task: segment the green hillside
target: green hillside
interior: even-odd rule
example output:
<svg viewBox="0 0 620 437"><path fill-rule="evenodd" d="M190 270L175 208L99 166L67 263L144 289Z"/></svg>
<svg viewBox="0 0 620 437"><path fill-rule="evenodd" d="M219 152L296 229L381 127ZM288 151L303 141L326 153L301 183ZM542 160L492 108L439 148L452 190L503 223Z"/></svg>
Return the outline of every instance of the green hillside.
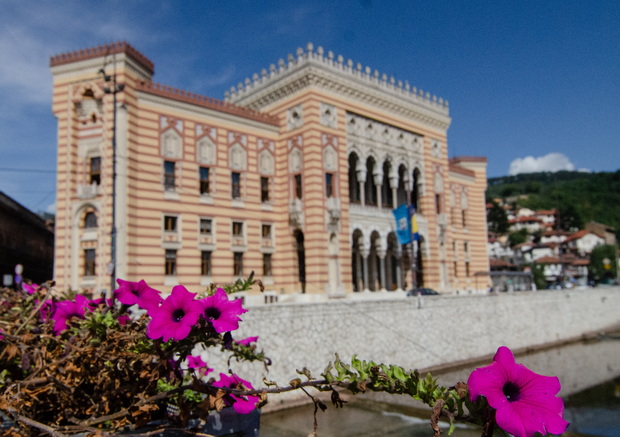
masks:
<svg viewBox="0 0 620 437"><path fill-rule="evenodd" d="M612 226L616 230L616 234L620 237L620 170L613 172L587 173L566 171L522 174L488 179L487 199L501 198L511 203L515 203L519 206L536 210L558 208L567 215L573 215L577 223L582 225L592 220Z"/></svg>

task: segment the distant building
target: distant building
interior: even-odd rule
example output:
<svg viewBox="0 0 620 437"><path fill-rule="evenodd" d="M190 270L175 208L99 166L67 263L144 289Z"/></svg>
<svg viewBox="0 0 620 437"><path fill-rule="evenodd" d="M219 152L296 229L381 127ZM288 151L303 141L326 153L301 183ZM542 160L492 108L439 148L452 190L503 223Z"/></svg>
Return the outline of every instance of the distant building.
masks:
<svg viewBox="0 0 620 437"><path fill-rule="evenodd" d="M576 254L582 257L591 254L594 248L605 244L605 239L593 232L584 229L573 233L562 242L563 251Z"/></svg>
<svg viewBox="0 0 620 437"><path fill-rule="evenodd" d="M615 245L617 241L616 238L615 229L612 227L595 221L591 221L585 225L585 230L592 232L605 240L605 245Z"/></svg>
<svg viewBox="0 0 620 437"><path fill-rule="evenodd" d="M5 194L0 191L0 279L7 275L12 275L14 281L15 266L20 263L23 267L23 272L21 276L36 283L40 283L53 278L54 240L54 234L52 225Z"/></svg>
<svg viewBox="0 0 620 437"><path fill-rule="evenodd" d="M253 270L271 294L265 297L307 294L303 299L344 296L351 292L401 290L412 286L409 252L397 242L392 209L406 202L416 207L420 239L416 244L417 284L445 291L475 287L474 272L488 271L484 194L486 187L486 159L475 157L448 158L447 130L451 122L447 102L310 45L228 91L225 102L153 82L154 63L128 44L118 43L54 56L50 61L54 84L53 111L58 121L57 227L55 277L61 287L96 290L110 288L107 266L111 258L113 100L99 70L103 67L123 85L116 110L116 177L117 277L132 280L146 279L151 285L166 291L179 282L193 289L246 276ZM263 299L253 292L247 298Z"/></svg>

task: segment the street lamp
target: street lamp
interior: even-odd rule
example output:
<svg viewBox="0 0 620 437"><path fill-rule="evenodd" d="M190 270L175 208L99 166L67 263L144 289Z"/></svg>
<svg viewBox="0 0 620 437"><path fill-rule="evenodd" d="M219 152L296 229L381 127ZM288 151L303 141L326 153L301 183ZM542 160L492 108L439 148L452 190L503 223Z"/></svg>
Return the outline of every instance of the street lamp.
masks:
<svg viewBox="0 0 620 437"><path fill-rule="evenodd" d="M108 272L111 276L110 293L114 290L116 281L116 236L117 232L116 227L116 143L117 93L122 92L125 86L124 84L117 84L116 65L116 61L114 58L114 72L112 76L106 75L104 68L101 68L98 73L102 75L104 82L108 83L112 80L112 87L104 86L104 94L113 94L113 115L112 138L112 208L111 243L111 259L108 265Z"/></svg>

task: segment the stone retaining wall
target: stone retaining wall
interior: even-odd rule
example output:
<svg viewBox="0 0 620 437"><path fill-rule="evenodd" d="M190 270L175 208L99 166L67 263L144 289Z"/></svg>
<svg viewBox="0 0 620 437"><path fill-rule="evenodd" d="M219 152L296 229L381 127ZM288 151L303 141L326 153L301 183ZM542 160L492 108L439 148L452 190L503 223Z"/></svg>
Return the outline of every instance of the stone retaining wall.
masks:
<svg viewBox="0 0 620 437"><path fill-rule="evenodd" d="M297 376L294 370L308 367L316 378L337 352L344 361L356 354L362 359L421 369L493 354L499 346L505 345L515 350L578 338L586 333L601 330L620 323L620 288L590 289L507 293L465 296L425 296L420 300L414 297L384 300L345 300L308 304L278 304L252 308L243 316L244 322L234 338L259 335L258 344L274 362L267 375L262 366L232 363L231 367L258 385L264 377L284 385ZM208 362L218 370L227 368L226 363Z"/></svg>

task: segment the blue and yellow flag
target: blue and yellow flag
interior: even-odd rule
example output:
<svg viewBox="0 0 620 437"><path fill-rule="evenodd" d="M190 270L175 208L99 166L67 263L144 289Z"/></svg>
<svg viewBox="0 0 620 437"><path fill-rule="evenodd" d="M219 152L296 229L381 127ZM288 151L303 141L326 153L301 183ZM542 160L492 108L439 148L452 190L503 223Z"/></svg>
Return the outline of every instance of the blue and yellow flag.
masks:
<svg viewBox="0 0 620 437"><path fill-rule="evenodd" d="M407 244L411 242L411 223L409 217L409 210L406 204L402 204L397 208L392 211L394 215L396 223L396 233L398 240L400 244Z"/></svg>

